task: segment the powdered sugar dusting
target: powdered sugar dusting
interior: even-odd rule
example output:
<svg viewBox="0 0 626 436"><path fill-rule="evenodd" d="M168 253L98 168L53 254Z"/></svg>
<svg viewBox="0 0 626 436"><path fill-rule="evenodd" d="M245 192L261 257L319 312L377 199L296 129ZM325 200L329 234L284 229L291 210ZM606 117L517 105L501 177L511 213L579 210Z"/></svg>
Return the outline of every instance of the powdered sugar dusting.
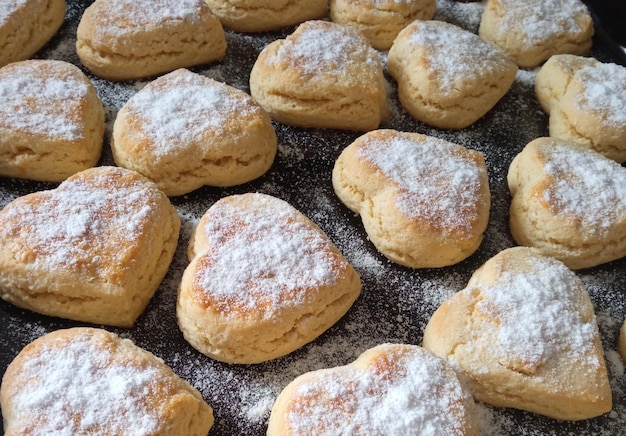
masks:
<svg viewBox="0 0 626 436"><path fill-rule="evenodd" d="M614 161L608 159L593 151L582 148L573 148L556 143L542 149L545 161L544 170L554 181L544 193L545 198L554 208L557 213L564 217L573 217L580 222L581 227L595 237L608 234L616 223L626 222L626 170Z"/></svg>
<svg viewBox="0 0 626 436"><path fill-rule="evenodd" d="M362 143L358 150L357 155L379 168L383 173L399 186L397 205L399 209L409 217L422 218L432 225L445 231L458 232L469 232L478 217L482 204L480 196L482 178L487 170L462 154L462 147L434 137L424 137L424 141L417 141L398 135L387 141L372 137Z"/></svg>
<svg viewBox="0 0 626 436"><path fill-rule="evenodd" d="M601 111L603 116L612 124L623 129L626 124L626 67L611 63L599 63L592 66L585 66L576 72L576 77L583 82L585 89L576 102L582 110Z"/></svg>
<svg viewBox="0 0 626 436"><path fill-rule="evenodd" d="M178 148L185 148L195 141L199 140L210 131L219 132L229 120L234 120L238 114L242 116L252 108L252 99L246 94L234 88L228 89L228 85L213 80L186 70L178 70L152 82L130 98L124 109L131 116L138 117L142 120L143 131L149 139L150 150L156 157L168 155Z"/></svg>
<svg viewBox="0 0 626 436"><path fill-rule="evenodd" d="M422 349L416 347L402 355L397 351L384 357L378 357L365 368L348 366L321 371L309 376L304 383L298 386L296 393L297 402L289 409L288 420L293 434L308 434L312 431L317 435L360 434L412 434L433 435L442 434L463 435L463 413L462 404L468 398L451 369L439 358ZM382 344L378 350L390 347Z"/></svg>
<svg viewBox="0 0 626 436"><path fill-rule="evenodd" d="M202 259L202 267L197 272L202 288L220 302L220 308L226 315L235 307L257 308L270 318L277 308L303 304L309 289L334 283L341 268L336 258L329 253L331 243L316 230L299 218L299 212L281 200L266 196L253 196L252 205L241 207L235 204L221 203L213 205L209 212L211 216L204 226L209 239L209 252Z"/></svg>
<svg viewBox="0 0 626 436"><path fill-rule="evenodd" d="M500 27L504 33L513 29L520 29L522 38L520 42L529 47L546 44L553 38L579 33L583 30L577 19L581 14L589 14L586 6L579 0L529 0L525 1L513 0L499 0L502 8L506 13L502 16Z"/></svg>
<svg viewBox="0 0 626 436"><path fill-rule="evenodd" d="M72 76L61 77L47 76L42 77L35 65L10 65L10 70L6 70L0 79L0 126L37 135L68 140L77 140L83 137L81 121L76 115L74 108L78 106L89 90L84 82Z"/></svg>
<svg viewBox="0 0 626 436"><path fill-rule="evenodd" d="M505 56L493 46L480 39L477 35L461 28L447 23L431 21L416 22L410 25L411 32L409 42L412 46L423 47L425 51L424 56L433 72L436 73L439 83L439 92L449 95L456 92L455 87L459 82L469 80L507 68L509 62ZM475 67L480 64L480 68Z"/></svg>
<svg viewBox="0 0 626 436"><path fill-rule="evenodd" d="M111 236L121 234L125 241L135 240L143 230L145 220L152 214L151 205L153 192L149 191L139 182L134 183L127 191L115 185L111 186L107 175L98 175L94 180L87 182L81 178L69 179L56 190L38 192L35 203L28 197L20 199L9 205L3 212L3 219L14 224L0 229L4 239L15 242L13 249L17 256L29 258L31 267L44 269L63 268L92 268L102 273L110 262L116 263L115 259L104 259L94 253L124 256L124 254L111 249Z"/></svg>
<svg viewBox="0 0 626 436"><path fill-rule="evenodd" d="M347 68L356 64L355 59L364 59L370 65L380 65L378 55L368 44L362 36L346 26L322 21L311 21L301 25L298 35L291 35L285 39L276 54L276 61L287 62L302 69L306 74L318 74L322 73L339 75L344 74Z"/></svg>
<svg viewBox="0 0 626 436"><path fill-rule="evenodd" d="M528 257L525 261L524 269L528 271L540 271L542 274L502 271L498 283L481 287L481 295L485 298L477 303L477 307L484 312L493 314L499 321L498 336L498 345L495 349L502 362L514 362L519 360L533 367L541 366L559 353L568 353L574 355L577 360L585 360L586 364L597 368L600 364L590 352L597 329L594 315L590 320L584 320L580 312L580 304L587 299L583 286L574 273L559 261L545 257ZM519 323L523 319L523 328Z"/></svg>
<svg viewBox="0 0 626 436"><path fill-rule="evenodd" d="M3 0L0 4L0 26L4 25L9 19L11 15L15 13L18 9L22 7L26 4L28 0Z"/></svg>
<svg viewBox="0 0 626 436"><path fill-rule="evenodd" d="M85 336L77 336L63 346L48 345L24 363L21 375L23 389L17 392L13 399L14 413L24 413L31 417L36 416L37 434L73 435L97 432L133 436L155 434L158 422L153 410L146 405L145 397L160 374L150 367L138 368L118 362L108 349L97 347Z"/></svg>

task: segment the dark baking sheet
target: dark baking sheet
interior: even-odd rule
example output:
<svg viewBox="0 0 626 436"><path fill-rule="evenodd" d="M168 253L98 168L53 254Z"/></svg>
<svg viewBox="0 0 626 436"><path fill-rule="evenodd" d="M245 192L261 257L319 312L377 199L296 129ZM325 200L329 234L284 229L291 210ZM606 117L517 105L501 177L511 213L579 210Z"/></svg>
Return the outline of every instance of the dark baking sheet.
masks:
<svg viewBox="0 0 626 436"><path fill-rule="evenodd" d="M387 75L393 120L383 127L419 132L443 138L483 152L488 166L492 200L491 218L484 242L476 253L460 264L446 268L414 270L395 265L379 254L367 239L360 221L337 200L332 189L330 174L339 152L361 134L356 132L316 129L301 129L275 124L279 142L279 153L273 166L265 176L251 183L229 189L203 188L188 195L171 198L183 221L178 249L168 274L146 310L133 329L105 328L133 340L140 346L156 354L200 391L214 410L215 424L210 435L264 435L270 409L277 395L288 382L306 371L350 363L366 349L384 342L420 344L423 330L430 316L447 297L462 289L475 269L502 249L515 245L508 232L508 208L510 199L506 185L506 174L510 161L530 140L547 135L547 117L536 102L533 91L534 71L520 71L512 88L490 113L469 128L457 132L435 129L413 120L401 107L396 97L394 81ZM263 364L247 366L228 365L210 359L197 352L184 341L177 327L175 312L176 290L183 270L187 264L186 247L194 225L210 205L221 197L246 192L263 192L286 200L318 224L343 252L362 276L363 294L344 318L314 342L283 358ZM503 435L576 434L601 434L614 435L626 433L626 379L624 365L615 349L619 327L626 316L626 258L606 265L578 272L593 300L603 341L614 398L614 411L599 418L581 422L560 422L537 415L513 410L482 406L483 434ZM191 69L248 92L249 72L258 54L266 44L293 32L291 28L280 32L246 35L227 31L228 51L222 62ZM50 331L85 324L34 314L0 301L0 369L3 373L9 363L27 343ZM105 106L107 129L101 165L113 163L108 145L113 121L120 107L148 81L113 83L94 77L84 70L93 81ZM88 1L69 0L66 22L58 34L36 57L62 59L81 66L74 49L76 26ZM476 32L480 18L481 4L438 0L437 17ZM50 184L0 178L0 208L19 195L55 187ZM592 55L603 61L615 60L603 40L596 38Z"/></svg>

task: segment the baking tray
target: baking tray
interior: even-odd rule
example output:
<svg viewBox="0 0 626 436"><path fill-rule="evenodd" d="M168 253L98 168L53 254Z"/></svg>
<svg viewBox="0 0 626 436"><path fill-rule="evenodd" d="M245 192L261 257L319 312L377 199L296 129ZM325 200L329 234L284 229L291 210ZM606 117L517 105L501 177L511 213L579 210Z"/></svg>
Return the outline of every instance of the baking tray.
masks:
<svg viewBox="0 0 626 436"><path fill-rule="evenodd" d="M359 218L342 205L334 195L331 183L331 170L340 152L359 136L358 132L317 129L300 129L274 124L280 145L276 161L267 174L251 183L227 189L205 187L187 195L170 198L183 220L179 244L169 272L134 329L105 328L133 341L163 359L178 374L198 389L214 410L215 424L210 435L264 435L270 410L276 397L287 383L307 371L350 363L366 349L385 342L421 344L423 330L430 316L447 297L464 288L474 270L501 250L515 245L508 230L509 193L506 184L506 174L511 160L530 140L547 135L547 117L534 98L533 83L536 71L520 71L511 89L492 111L469 128L456 131L435 129L414 120L403 110L397 99L395 83L387 74L392 121L382 127L418 132L446 139L483 152L487 163L492 197L492 211L484 241L478 251L466 260L454 266L437 269L410 269L391 263L378 253L368 240ZM219 197L246 192L263 192L287 201L317 223L340 249L361 275L363 286L362 294L344 318L316 340L285 357L259 365L229 365L212 360L196 351L184 341L176 322L175 307L177 287L187 262L186 249L192 230L200 217ZM614 402L613 411L601 417L581 422L561 422L527 412L481 406L483 435L598 434L626 434L626 379L624 365L615 349L619 328L626 315L626 258L612 263L577 272L587 287L594 304L605 351ZM105 107L107 127L101 165L113 164L109 144L113 120L121 106L148 81L113 83L92 76L81 66L74 49L76 29L83 11L90 1L69 0L65 23L58 33L36 57L66 60L82 68L93 82ZM191 69L249 93L248 81L250 70L258 54L268 43L291 33L294 27L278 32L244 35L226 30L228 49L224 61ZM0 370L4 373L8 364L26 344L48 332L85 324L31 313L0 301ZM437 18L476 32L483 4L438 0ZM52 184L0 178L0 208L16 197L32 192L56 187ZM591 54L604 62L615 60L604 41L596 38Z"/></svg>

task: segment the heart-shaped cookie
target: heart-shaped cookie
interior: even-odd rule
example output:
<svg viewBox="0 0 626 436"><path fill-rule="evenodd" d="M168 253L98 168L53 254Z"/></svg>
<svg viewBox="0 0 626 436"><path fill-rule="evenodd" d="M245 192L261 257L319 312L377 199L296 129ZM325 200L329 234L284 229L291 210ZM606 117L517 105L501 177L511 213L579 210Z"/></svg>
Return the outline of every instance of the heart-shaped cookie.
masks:
<svg viewBox="0 0 626 436"><path fill-rule="evenodd" d="M511 232L518 244L539 248L545 253L559 259L572 269L588 268L624 257L626 253L626 168L596 152L582 145L551 137L534 139L512 161L507 176L509 189L512 196L509 219Z"/></svg>
<svg viewBox="0 0 626 436"><path fill-rule="evenodd" d="M167 198L154 184L135 172L115 167L97 167L75 174L53 190L37 192L15 199L0 212L0 292L3 299L18 306L49 315L100 324L130 327L148 303L168 269L178 242L180 220L176 211Z"/></svg>
<svg viewBox="0 0 626 436"><path fill-rule="evenodd" d="M10 64L0 69L0 176L31 179L40 181L59 182L78 172L94 166L100 157L105 127L104 109L93 85L80 69L68 62L49 60L29 60Z"/></svg>
<svg viewBox="0 0 626 436"><path fill-rule="evenodd" d="M270 115L273 119L284 124L302 127L333 128L366 131L374 129L390 117L382 65L378 53L370 47L366 39L357 31L336 23L312 19L302 24L285 39L276 40L263 49L252 68L250 75L250 91L252 96Z"/></svg>
<svg viewBox="0 0 626 436"><path fill-rule="evenodd" d="M357 434L366 435L444 434L449 435L479 435L474 399L461 383L452 367L445 361L419 346L398 344L383 344L365 351L357 360L348 365L305 373L293 381L281 392L272 408L267 435L300 435L304 434L327 435Z"/></svg>
<svg viewBox="0 0 626 436"><path fill-rule="evenodd" d="M592 303L581 280L559 260L540 254L538 250L525 247L515 247L503 251L488 261L474 273L466 288L452 296L436 310L424 331L423 346L462 369L470 383L476 399L495 406L516 408L564 420L580 420L598 416L611 410L612 400L603 351Z"/></svg>
<svg viewBox="0 0 626 436"><path fill-rule="evenodd" d="M376 130L365 134L358 138L342 152L335 164L332 175L332 183L336 194L345 205L360 215L369 238L380 252L394 262L414 268L447 266L461 261L469 256L479 247L489 219L490 197L486 167L482 153L439 139L416 133L400 132L393 130Z"/></svg>
<svg viewBox="0 0 626 436"><path fill-rule="evenodd" d="M186 340L199 351L215 359L231 363L258 363L284 355L313 340L330 327L346 313L360 293L361 285L358 274L320 228L301 213L284 201L267 195L250 193L223 198L211 206L199 222L189 247L190 263L184 272L179 290L177 310L178 322Z"/></svg>

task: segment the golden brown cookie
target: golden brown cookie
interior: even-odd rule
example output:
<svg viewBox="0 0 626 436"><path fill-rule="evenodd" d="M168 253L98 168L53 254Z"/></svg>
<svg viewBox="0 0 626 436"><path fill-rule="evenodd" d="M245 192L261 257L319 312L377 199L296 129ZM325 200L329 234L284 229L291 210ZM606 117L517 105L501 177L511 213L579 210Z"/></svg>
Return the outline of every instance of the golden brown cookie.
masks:
<svg viewBox="0 0 626 436"><path fill-rule="evenodd" d="M423 347L448 360L465 374L476 399L497 407L512 407L563 420L582 420L598 416L611 411L612 399L602 345L592 303L582 281L560 261L542 254L537 250L524 247L515 247L500 252L474 273L466 288L455 294L440 306L429 321L424 332Z"/></svg>
<svg viewBox="0 0 626 436"><path fill-rule="evenodd" d="M308 218L284 201L267 195L250 193L223 198L211 206L199 222L189 247L190 263L184 272L179 289L177 311L178 322L186 340L195 348L212 358L229 363L259 363L282 356L313 340L338 321L349 309L360 293L361 283L358 274L324 233Z"/></svg>
<svg viewBox="0 0 626 436"><path fill-rule="evenodd" d="M479 435L476 405L470 393L460 381L452 367L445 361L419 346L398 344L382 344L366 351L356 360L348 365L309 372L298 377L286 386L277 399L272 409L267 432L268 436L283 436L309 434L322 435L357 434L387 434L391 435L418 434Z"/></svg>
<svg viewBox="0 0 626 436"><path fill-rule="evenodd" d="M28 59L43 47L56 33L64 22L66 7L66 0L2 0L0 4L0 67L14 62Z"/></svg>
<svg viewBox="0 0 626 436"><path fill-rule="evenodd" d="M540 248L545 253L559 259L572 269L588 268L626 256L626 168L590 149L568 141L548 137L533 140L512 160L507 177L509 189L512 197L509 216L511 233L518 244Z"/></svg>
<svg viewBox="0 0 626 436"><path fill-rule="evenodd" d="M566 53L580 55L586 55L591 48L594 31L592 18L585 4L579 0L487 0L480 24L479 31L480 37L499 48L522 68L533 68L541 64L553 55Z"/></svg>
<svg viewBox="0 0 626 436"><path fill-rule="evenodd" d="M166 195L181 195L192 191L204 185L219 186L233 186L253 180L264 174L272 165L277 149L277 138L269 116L249 95L237 89L185 69L180 69L154 80L130 98L118 113L113 129L112 150L116 164L137 171L154 182Z"/></svg>
<svg viewBox="0 0 626 436"><path fill-rule="evenodd" d="M28 344L9 365L3 378L0 393L5 435L82 434L188 435L193 436L205 436L213 424L213 413L198 391L178 376L160 359L126 339L101 329L78 327L49 333Z"/></svg>
<svg viewBox="0 0 626 436"><path fill-rule="evenodd" d="M617 348L623 360L626 362L626 320L625 320L621 327L619 334L618 341L618 346Z"/></svg>
<svg viewBox="0 0 626 436"><path fill-rule="evenodd" d="M401 30L414 20L430 20L435 14L436 0L330 0L330 17L334 22L352 27L363 33L374 48L381 50L389 50L395 38Z"/></svg>
<svg viewBox="0 0 626 436"><path fill-rule="evenodd" d="M157 2L149 0L97 0L85 10L78 26L77 33L76 50L82 64L97 76L114 81L129 80L148 77L182 68L218 61L224 57L226 50L226 41L222 25L203 0L162 0Z"/></svg>
<svg viewBox="0 0 626 436"><path fill-rule="evenodd" d="M80 69L68 62L51 60L28 60L10 64L0 68L0 176L29 179L52 182L60 182L78 172L96 165L100 157L105 127L104 109L93 85Z"/></svg>
<svg viewBox="0 0 626 436"><path fill-rule="evenodd" d="M276 30L286 27L296 25L308 20L323 18L329 12L328 0L205 0L211 10L220 20L225 27L238 32L258 32Z"/></svg>
<svg viewBox="0 0 626 436"><path fill-rule="evenodd" d="M11 304L43 314L98 324L130 327L145 308L168 269L177 245L180 221L176 211L167 198L153 183L134 172L116 167L96 167L76 174L52 190L36 192L16 199L0 210L0 297Z"/></svg>
<svg viewBox="0 0 626 436"><path fill-rule="evenodd" d="M417 120L439 128L461 129L472 124L488 112L509 90L516 76L517 66L500 51L491 45L483 41L476 35L457 26L439 21L417 21L411 23L400 32L389 51L388 60L388 70L398 83L398 96L403 107Z"/></svg>
<svg viewBox="0 0 626 436"><path fill-rule="evenodd" d="M618 162L626 162L626 96L626 67L611 63L603 63L593 58L570 55L555 55L548 60L537 73L535 81L535 93L540 104L549 115L549 134L554 137L579 143L588 147Z"/></svg>
<svg viewBox="0 0 626 436"><path fill-rule="evenodd" d="M346 206L361 216L368 237L380 252L394 262L414 268L439 267L455 264L471 255L480 245L489 220L490 198L486 166L482 154L443 140L416 133L399 132L394 130L376 130L365 134L358 138L341 153L334 166L332 180L335 193Z"/></svg>
<svg viewBox="0 0 626 436"><path fill-rule="evenodd" d="M261 52L252 69L250 79L251 94L275 121L286 124L301 127L329 128L366 131L374 129L389 118L390 113L387 105L385 83L380 56L369 45L364 37L354 30L336 23L321 21L308 21L298 26L297 30L286 38L272 42Z"/></svg>

